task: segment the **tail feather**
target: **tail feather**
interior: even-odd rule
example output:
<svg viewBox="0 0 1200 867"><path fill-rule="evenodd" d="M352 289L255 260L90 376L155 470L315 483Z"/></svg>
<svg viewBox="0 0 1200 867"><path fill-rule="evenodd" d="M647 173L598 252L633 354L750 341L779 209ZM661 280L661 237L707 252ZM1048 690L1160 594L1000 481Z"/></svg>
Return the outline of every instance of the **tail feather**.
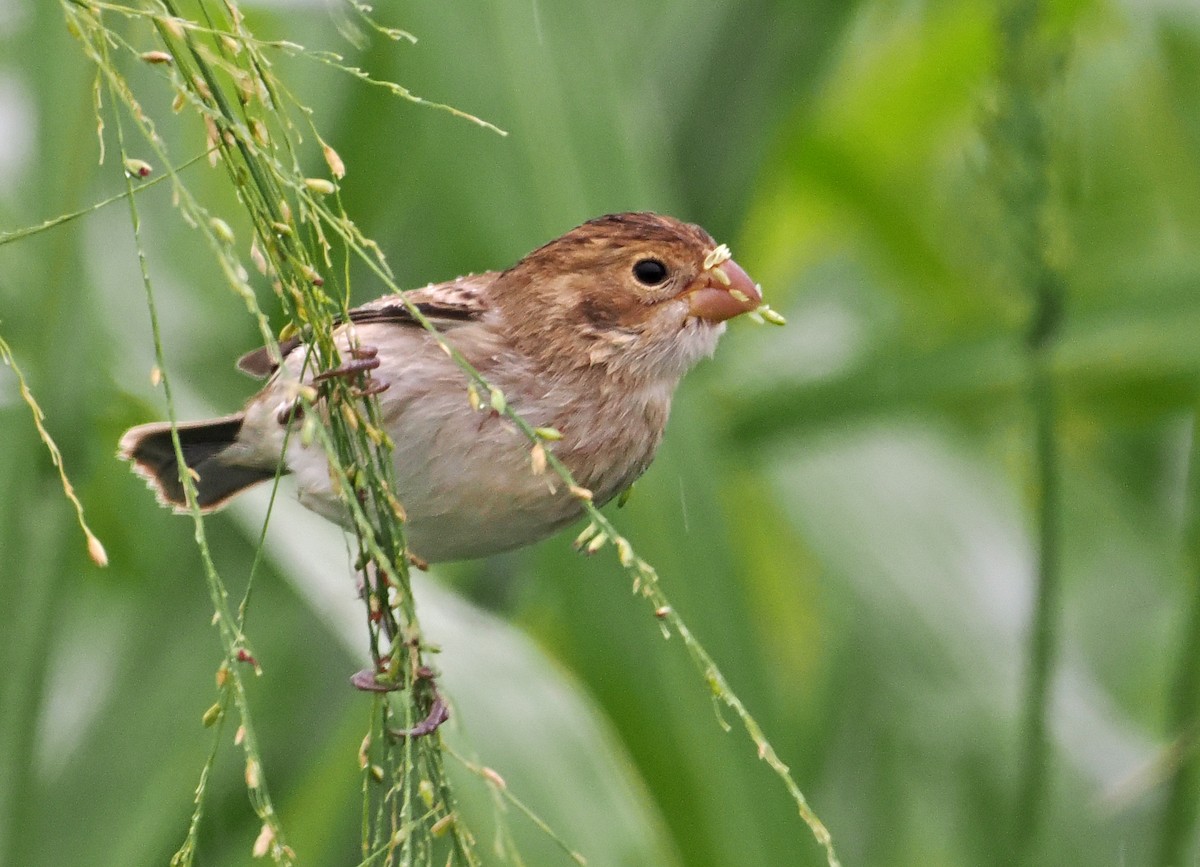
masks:
<svg viewBox="0 0 1200 867"><path fill-rule="evenodd" d="M221 458L227 448L235 442L243 424L243 414L178 425L177 429L184 460L196 486L198 505L203 513L218 509L233 496L252 485L274 478L277 469L243 465ZM187 512L187 504L169 423L152 423L132 428L122 436L119 446L119 457L132 463L134 471L145 479L163 504L170 506L177 512Z"/></svg>

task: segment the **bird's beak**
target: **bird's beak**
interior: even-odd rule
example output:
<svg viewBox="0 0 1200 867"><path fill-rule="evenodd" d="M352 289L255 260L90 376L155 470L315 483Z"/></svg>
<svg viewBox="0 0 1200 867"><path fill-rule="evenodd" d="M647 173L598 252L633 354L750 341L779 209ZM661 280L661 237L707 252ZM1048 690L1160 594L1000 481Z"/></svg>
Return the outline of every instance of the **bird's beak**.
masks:
<svg viewBox="0 0 1200 867"><path fill-rule="evenodd" d="M683 294L689 305L689 315L715 323L722 322L758 308L762 302L761 289L738 264L730 258L705 270Z"/></svg>

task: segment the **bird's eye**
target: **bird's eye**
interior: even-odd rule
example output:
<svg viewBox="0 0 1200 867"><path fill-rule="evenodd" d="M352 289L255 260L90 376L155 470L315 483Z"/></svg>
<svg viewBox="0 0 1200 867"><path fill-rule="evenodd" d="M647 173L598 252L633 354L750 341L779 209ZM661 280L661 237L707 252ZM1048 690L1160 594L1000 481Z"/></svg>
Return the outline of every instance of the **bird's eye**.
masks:
<svg viewBox="0 0 1200 867"><path fill-rule="evenodd" d="M644 285L651 286L659 285L667 278L668 272L667 268L661 261L651 258L638 260L633 267L633 273L636 279Z"/></svg>

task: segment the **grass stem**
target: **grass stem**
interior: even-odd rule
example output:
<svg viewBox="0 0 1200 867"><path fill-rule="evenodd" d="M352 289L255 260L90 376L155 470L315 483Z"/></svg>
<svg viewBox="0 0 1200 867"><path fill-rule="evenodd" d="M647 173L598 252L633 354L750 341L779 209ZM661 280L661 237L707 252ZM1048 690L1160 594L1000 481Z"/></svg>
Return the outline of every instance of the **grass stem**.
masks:
<svg viewBox="0 0 1200 867"><path fill-rule="evenodd" d="M1200 410L1193 418L1191 457L1189 471L1189 516L1185 531L1185 540L1192 576L1189 590L1188 613L1185 621L1173 689L1168 700L1168 735L1174 739L1175 747L1171 752L1177 764L1168 783L1158 836L1156 864L1167 866L1189 863L1189 855L1193 847L1200 796L1200 752L1197 748L1197 740L1200 735Z"/></svg>
<svg viewBox="0 0 1200 867"><path fill-rule="evenodd" d="M1051 751L1047 733L1061 613L1061 466L1058 436L1058 393L1052 364L1064 311L1065 293L1062 278L1050 257L1049 215L1052 207L1049 135L1044 108L1051 70L1050 53L1041 29L1041 0L1007 0L999 16L999 60L996 116L989 128L993 179L1007 235L1007 262L1014 291L1029 299L1031 309L1026 338L1028 404L1032 417L1035 548L1036 554L1032 616L1029 627L1025 689L1021 713L1018 780L1013 819L1012 862L1025 863L1034 859L1046 806Z"/></svg>

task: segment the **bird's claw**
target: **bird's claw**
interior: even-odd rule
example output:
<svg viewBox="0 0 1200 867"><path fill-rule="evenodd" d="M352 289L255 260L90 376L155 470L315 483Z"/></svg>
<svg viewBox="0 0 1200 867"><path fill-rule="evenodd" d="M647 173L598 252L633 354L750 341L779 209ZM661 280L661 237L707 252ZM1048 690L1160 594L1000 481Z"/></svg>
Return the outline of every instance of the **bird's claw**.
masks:
<svg viewBox="0 0 1200 867"><path fill-rule="evenodd" d="M448 720L450 715L448 706L440 694L435 691L434 697L429 712L425 718L409 729L388 729L388 734L392 737L398 739L413 738L425 736L432 734L444 723Z"/></svg>
<svg viewBox="0 0 1200 867"><path fill-rule="evenodd" d="M422 664L416 671L416 682L427 681L432 691L432 700L427 716L410 728L404 729L388 728L387 732L390 737L399 740L430 735L449 719L450 713L448 704L437 689L433 670ZM355 678L362 676L374 683L374 675L369 669L357 674ZM382 685L374 687L374 691L385 691Z"/></svg>
<svg viewBox="0 0 1200 867"><path fill-rule="evenodd" d="M350 677L350 681L355 688L363 691L380 693L396 691L402 688L402 684L392 680L380 680L375 670L369 668L360 670Z"/></svg>
<svg viewBox="0 0 1200 867"><path fill-rule="evenodd" d="M379 394L390 388L391 383L378 381L379 380L369 379L363 388L353 390L354 397L363 398Z"/></svg>
<svg viewBox="0 0 1200 867"><path fill-rule="evenodd" d="M378 368L381 362L376 354L363 357L356 356L353 360L346 362L335 368L320 373L313 377L313 382L317 383L340 377L351 377L357 374Z"/></svg>

